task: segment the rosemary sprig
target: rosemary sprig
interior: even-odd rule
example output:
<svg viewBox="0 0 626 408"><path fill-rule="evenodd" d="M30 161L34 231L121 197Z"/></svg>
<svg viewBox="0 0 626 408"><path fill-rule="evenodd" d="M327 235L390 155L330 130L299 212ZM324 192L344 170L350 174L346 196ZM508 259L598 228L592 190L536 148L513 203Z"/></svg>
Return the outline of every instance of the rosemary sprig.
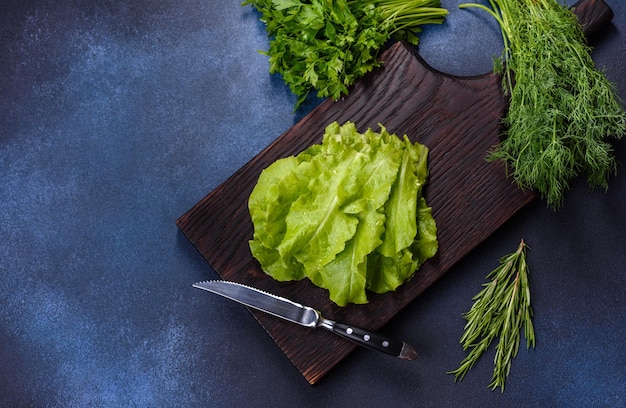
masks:
<svg viewBox="0 0 626 408"><path fill-rule="evenodd" d="M455 375L455 381L462 380L466 373L470 370L481 355L487 350L494 339L499 338L494 359L494 370L492 380L489 387L493 390L499 386L504 393L505 381L510 371L512 360L518 353L521 336L521 330L523 325L527 348L535 347L535 336L532 321L532 310L530 300L530 291L528 277L528 267L526 261L526 250L527 246L522 239L516 252L507 255L500 259L500 265L486 277L492 281L483 284L483 289L472 299L474 303L470 310L462 315L467 320L464 333L460 340L464 351L470 350L468 354L457 369L447 373Z"/></svg>

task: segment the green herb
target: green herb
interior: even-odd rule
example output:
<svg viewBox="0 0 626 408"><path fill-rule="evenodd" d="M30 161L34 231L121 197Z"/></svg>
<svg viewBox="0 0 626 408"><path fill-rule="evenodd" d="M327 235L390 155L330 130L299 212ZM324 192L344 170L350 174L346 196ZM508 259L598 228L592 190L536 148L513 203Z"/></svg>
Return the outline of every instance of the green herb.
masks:
<svg viewBox="0 0 626 408"><path fill-rule="evenodd" d="M495 367L490 387L494 389L500 386L503 393L506 379L510 371L512 360L518 353L521 335L521 330L523 326L528 349L535 346L535 338L532 320L532 310L530 300L530 291L528 279L528 267L526 261L526 243L522 240L516 252L501 258L499 266L486 277L492 281L483 284L483 289L473 298L474 303L470 310L463 315L467 322L464 333L460 341L464 350L471 349L467 356L460 364L459 368L448 373L455 375L455 380L461 380L479 358L489 347L493 340L499 337L494 360Z"/></svg>
<svg viewBox="0 0 626 408"><path fill-rule="evenodd" d="M348 122L341 126L335 122L326 127L322 145L314 145L298 155L277 160L262 172L249 198L248 204L255 234L249 244L253 255L267 274L280 281L300 280L307 277L316 285L329 290L330 299L338 305L367 302L366 289L378 293L391 291L413 276L417 268L437 252L436 224L422 194L422 190L428 176L427 161L428 148L418 143L412 144L405 135L403 140L390 133L381 125L380 134L368 129L364 134L359 133L353 123Z"/></svg>
<svg viewBox="0 0 626 408"><path fill-rule="evenodd" d="M611 84L602 72L596 69L581 27L573 13L563 5L554 0L489 0L491 8L478 4L464 4L459 7L477 7L488 11L497 21L502 31L504 42L503 56L495 62L496 71L503 74L504 93L510 96L510 106L504 121L506 127L504 140L489 155L489 160L502 160L508 164L512 175L520 187L537 190L551 208L558 209L572 179L580 175L586 176L589 186L608 188L608 177L617 170L612 145L606 140L610 137L621 138L626 132L626 115Z"/></svg>
<svg viewBox="0 0 626 408"><path fill-rule="evenodd" d="M401 38L417 45L421 25L441 23L448 11L439 7L439 0L246 0L241 5L253 5L262 15L261 20L265 23L270 42L268 51L262 53L269 56L270 73L280 73L294 94L298 96L296 108L304 101L311 90L316 89L318 97L330 97L335 100L348 93L348 88L358 78L382 64L377 59L379 50L392 38Z"/></svg>

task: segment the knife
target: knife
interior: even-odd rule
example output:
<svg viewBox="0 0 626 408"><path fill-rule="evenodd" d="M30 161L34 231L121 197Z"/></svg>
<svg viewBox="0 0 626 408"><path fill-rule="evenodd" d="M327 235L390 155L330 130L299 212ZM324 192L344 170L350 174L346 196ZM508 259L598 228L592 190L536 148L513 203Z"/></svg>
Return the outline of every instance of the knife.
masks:
<svg viewBox="0 0 626 408"><path fill-rule="evenodd" d="M365 347L385 353L404 360L414 360L417 356L415 349L404 342L390 338L382 334L362 329L357 327L336 322L322 317L320 313L314 309L289 300L239 283L221 280L214 280L195 283L193 287L209 291L240 303L244 305L310 328L316 328L321 327Z"/></svg>

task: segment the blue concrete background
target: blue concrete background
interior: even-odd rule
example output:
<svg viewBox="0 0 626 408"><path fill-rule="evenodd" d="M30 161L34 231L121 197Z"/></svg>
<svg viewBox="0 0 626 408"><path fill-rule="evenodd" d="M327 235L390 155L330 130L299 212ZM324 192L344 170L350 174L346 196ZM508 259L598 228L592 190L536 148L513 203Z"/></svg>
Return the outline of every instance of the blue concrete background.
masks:
<svg viewBox="0 0 626 408"><path fill-rule="evenodd" d="M178 230L174 221L320 102L313 97L297 112L292 111L296 99L278 76L268 74L267 59L256 51L268 47L263 25L250 7L240 7L238 1L198 0L158 1L6 1L0 2L0 395L0 406L75 407L271 406L276 407L418 407L460 406L607 407L626 406L626 235L626 148L623 140L614 144L621 170L606 192L589 192L583 180L575 183L563 209L556 214L537 201L524 209L400 314L384 330L417 346L422 356L413 364L358 349L314 387L309 386L245 308L191 288L192 282L218 277ZM483 358L460 384L447 374L465 356L458 343L464 324L461 316L500 256L513 251L522 237L528 242L537 345L533 351L522 349L513 364L505 393L489 391L493 354ZM426 28L418 51L433 67L453 75L477 75L491 70L491 57L501 52L500 32L485 12L457 10L458 1L442 1L451 13L445 25ZM621 97L626 99L626 3L608 0L615 13L613 23L593 39L595 61L614 83Z"/></svg>

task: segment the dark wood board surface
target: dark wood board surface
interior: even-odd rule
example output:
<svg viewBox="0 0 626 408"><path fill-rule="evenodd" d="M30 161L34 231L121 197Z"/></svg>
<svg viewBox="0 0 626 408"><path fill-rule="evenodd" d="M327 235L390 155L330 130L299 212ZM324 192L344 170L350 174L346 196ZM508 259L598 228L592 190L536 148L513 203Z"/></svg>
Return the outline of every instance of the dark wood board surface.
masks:
<svg viewBox="0 0 626 408"><path fill-rule="evenodd" d="M500 123L508 102L501 92L501 78L492 73L472 78L453 77L429 68L409 44L397 43L381 55L385 66L356 83L348 96L337 102L326 100L179 218L176 222L180 229L222 278L250 285L316 308L327 318L378 331L395 315L518 211L536 197L533 193L521 191L507 176L501 163L490 163L485 160L486 152L498 142L502 130ZM418 141L428 146L430 175L425 194L438 226L439 251L435 257L425 263L411 280L392 293L382 295L368 294L369 303L341 308L331 303L325 290L316 287L307 280L295 282L277 282L265 274L251 254L248 246L253 230L247 207L247 200L261 171L277 159L296 154L321 140L326 125L334 121L353 121L362 132L369 127L377 130L379 123L400 136L407 134L412 141ZM357 346L321 329L307 329L257 311L250 311L310 384L315 384ZM612 12L602 1L590 0L578 3L573 9L591 32L611 18Z"/></svg>

